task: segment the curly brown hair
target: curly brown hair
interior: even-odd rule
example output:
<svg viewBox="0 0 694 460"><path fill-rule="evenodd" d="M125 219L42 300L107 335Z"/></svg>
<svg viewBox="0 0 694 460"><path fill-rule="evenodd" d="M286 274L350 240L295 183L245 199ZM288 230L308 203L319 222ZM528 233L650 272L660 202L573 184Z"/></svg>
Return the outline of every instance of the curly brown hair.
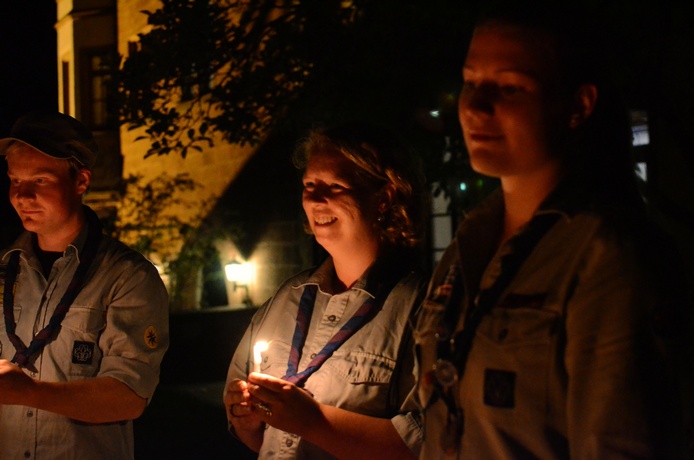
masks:
<svg viewBox="0 0 694 460"><path fill-rule="evenodd" d="M419 159L391 133L382 127L364 123L350 123L328 128L319 128L311 130L306 137L298 143L293 156L294 165L301 170L305 169L312 154L318 151L334 150L357 166L358 176L368 184L372 184L378 188L390 184L394 191L390 205L379 219L378 224L380 228L382 242L396 248L419 248L423 239L423 226L425 202L424 185L424 176Z"/></svg>

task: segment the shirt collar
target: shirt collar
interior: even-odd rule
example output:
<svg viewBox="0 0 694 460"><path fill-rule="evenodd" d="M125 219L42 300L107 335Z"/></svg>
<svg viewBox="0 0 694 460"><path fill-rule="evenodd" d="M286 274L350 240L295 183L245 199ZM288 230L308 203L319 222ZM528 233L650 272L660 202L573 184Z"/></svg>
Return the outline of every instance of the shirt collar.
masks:
<svg viewBox="0 0 694 460"><path fill-rule="evenodd" d="M390 282L401 278L405 271L409 269L409 265L398 263L394 257L382 256L368 268L358 279L350 289L363 291L373 298L384 283L393 285ZM314 285L318 286L319 290L324 293L329 293L329 287L336 276L332 257L328 255L328 258L313 271L305 281L296 284L291 287L296 289L304 287L308 285Z"/></svg>

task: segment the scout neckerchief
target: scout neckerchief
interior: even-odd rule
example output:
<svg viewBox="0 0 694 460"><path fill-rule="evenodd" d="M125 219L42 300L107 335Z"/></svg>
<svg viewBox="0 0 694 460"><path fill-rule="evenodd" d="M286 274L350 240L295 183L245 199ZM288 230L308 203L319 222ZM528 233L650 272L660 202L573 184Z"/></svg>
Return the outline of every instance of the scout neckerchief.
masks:
<svg viewBox="0 0 694 460"><path fill-rule="evenodd" d="M382 304L382 293L387 293L390 289L382 285L374 298L370 296L358 309L342 328L333 336L323 348L309 363L305 370L298 372L298 366L315 302L318 286L310 285L304 288L297 313L296 324L289 356L287 372L283 379L302 387L310 376L321 367L326 360L331 357L336 350L365 324L374 317Z"/></svg>
<svg viewBox="0 0 694 460"><path fill-rule="evenodd" d="M464 430L464 420L463 409L456 404L453 389L454 385L463 375L476 332L483 318L496 304L504 290L508 287L524 262L540 240L558 219L559 213L537 215L529 223L527 229L510 240L512 250L501 258L501 273L491 287L480 292L475 307L468 310L462 330L454 334L463 295L463 285L460 276L460 269L456 263L452 264L440 288L433 292L433 300L444 305L444 314L436 335L438 340L436 361L432 380L435 389L426 407L429 407L441 397L448 410L446 427L441 442L444 452L451 456L456 451Z"/></svg>
<svg viewBox="0 0 694 460"><path fill-rule="evenodd" d="M5 279L3 308L7 335L17 351L11 361L36 373L35 367L29 362L32 356L40 352L43 348L53 337L54 333L59 327L74 300L82 287L83 278L95 257L102 234L102 225L95 213L90 208L84 207L88 229L87 237L83 250L79 255L80 262L63 296L54 311L47 326L37 333L33 338L28 347L24 343L15 333L16 325L14 314L14 286L19 270L20 251L16 251L11 254Z"/></svg>

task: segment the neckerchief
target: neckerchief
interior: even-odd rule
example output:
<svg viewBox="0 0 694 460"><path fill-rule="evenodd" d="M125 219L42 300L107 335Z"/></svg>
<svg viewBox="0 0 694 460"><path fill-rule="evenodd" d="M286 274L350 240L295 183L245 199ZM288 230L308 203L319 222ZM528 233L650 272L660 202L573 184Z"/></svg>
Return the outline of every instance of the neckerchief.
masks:
<svg viewBox="0 0 694 460"><path fill-rule="evenodd" d="M10 256L5 283L3 297L3 310L7 335L17 351L11 361L36 373L36 368L29 362L32 356L40 352L47 343L53 338L54 332L58 329L71 305L81 289L84 276L95 257L102 234L102 225L95 213L90 208L84 207L88 229L88 233L84 247L80 254L80 262L64 294L53 313L47 326L37 333L33 338L28 347L24 343L16 334L16 324L14 316L14 286L19 271L20 251L16 251Z"/></svg>
<svg viewBox="0 0 694 460"><path fill-rule="evenodd" d="M320 368L327 359L331 357L336 350L365 324L374 317L382 304L379 300L381 296L370 297L364 302L347 322L328 342L309 363L305 370L298 372L298 366L315 302L318 286L310 285L304 288L297 313L296 324L289 356L287 371L283 379L302 387L310 376ZM389 289L379 289L379 293L384 291L388 293Z"/></svg>
<svg viewBox="0 0 694 460"><path fill-rule="evenodd" d="M497 303L503 292L510 284L527 258L540 240L559 217L558 213L538 215L531 220L526 230L516 236L509 242L514 250L501 258L501 273L491 287L479 293L475 308L471 308L467 313L463 329L453 335L459 314L464 289L457 261L451 265L441 286L433 291L431 300L444 305L444 315L437 331L438 342L436 351L437 359L431 380L435 389L426 405L426 409L441 398L447 407L447 421L444 434L441 439L442 449L450 456L457 450L459 441L464 431L464 420L463 409L456 404L453 390L454 384L462 378L478 327L483 319Z"/></svg>

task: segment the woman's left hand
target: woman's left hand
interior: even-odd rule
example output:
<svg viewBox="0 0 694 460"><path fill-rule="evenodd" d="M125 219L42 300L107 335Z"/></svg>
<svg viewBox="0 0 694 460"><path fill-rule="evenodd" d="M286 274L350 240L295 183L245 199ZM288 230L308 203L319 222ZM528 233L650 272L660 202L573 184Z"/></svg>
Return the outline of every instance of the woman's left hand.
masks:
<svg viewBox="0 0 694 460"><path fill-rule="evenodd" d="M324 418L320 408L320 404L305 390L289 382L265 374L251 373L248 378L248 389L254 400L259 401L253 404L257 406L258 402L264 405L263 410L255 411L264 422L276 428L302 436L313 427L322 422Z"/></svg>

